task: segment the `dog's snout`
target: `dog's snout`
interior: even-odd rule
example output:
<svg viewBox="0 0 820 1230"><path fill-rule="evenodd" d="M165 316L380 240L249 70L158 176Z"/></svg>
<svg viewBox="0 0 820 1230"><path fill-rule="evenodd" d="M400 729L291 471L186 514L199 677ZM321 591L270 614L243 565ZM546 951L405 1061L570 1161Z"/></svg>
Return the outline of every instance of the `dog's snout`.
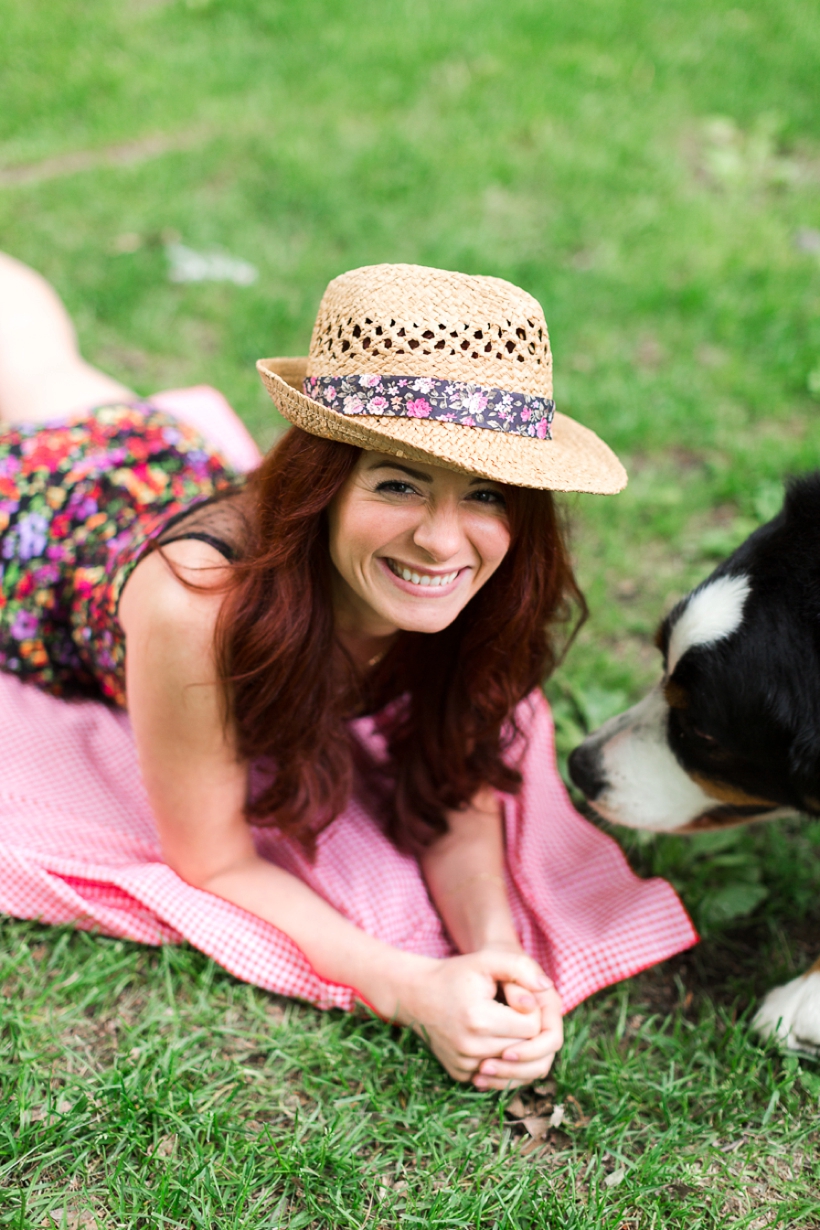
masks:
<svg viewBox="0 0 820 1230"><path fill-rule="evenodd" d="M598 748L583 743L572 751L567 762L570 776L575 786L582 791L588 800L593 801L599 795L606 785L606 780L603 769L601 752Z"/></svg>

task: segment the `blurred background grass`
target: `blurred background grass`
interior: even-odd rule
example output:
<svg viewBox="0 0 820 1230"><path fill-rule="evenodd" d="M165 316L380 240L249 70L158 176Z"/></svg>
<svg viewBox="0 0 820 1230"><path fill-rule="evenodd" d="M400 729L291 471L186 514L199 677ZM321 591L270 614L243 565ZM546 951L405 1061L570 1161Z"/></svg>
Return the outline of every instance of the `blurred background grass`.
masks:
<svg viewBox="0 0 820 1230"><path fill-rule="evenodd" d="M621 498L573 501L580 568L594 617L572 659L573 681L632 694L655 670L646 639L664 606L777 504L781 474L815 465L817 436L809 376L820 367L820 113L817 84L820 23L810 0L756 0L742 8L708 2L617 0L428 3L242 0L91 0L83 5L3 0L3 73L0 82L0 234L5 247L52 278L74 312L88 357L141 391L204 380L221 387L265 445L278 427L252 365L261 354L305 352L318 300L329 277L361 263L411 261L503 276L525 287L544 303L555 349L557 405L596 429L626 458L632 483ZM170 283L165 245L169 239L250 261L260 273L253 286Z"/></svg>
<svg viewBox="0 0 820 1230"><path fill-rule="evenodd" d="M305 352L319 297L331 276L362 263L409 261L502 276L522 285L544 304L555 353L557 405L604 435L628 464L631 485L615 499L567 499L577 563L593 615L551 687L562 755L583 732L637 696L658 672L651 635L664 610L779 505L782 475L817 466L820 386L820 20L814 0L521 0L380 0L84 0L0 0L0 245L50 277L75 315L86 356L140 392L208 381L226 394L265 447L281 428L253 370L257 356ZM722 934L736 965L720 973L724 992L757 990L800 967L808 950L797 931L817 918L819 825L806 823L644 845L621 835L638 866L670 875L707 931L756 911L745 933ZM252 263L259 275L253 284L172 282L169 246L175 243ZM729 1224L716 1204L713 1224Z"/></svg>

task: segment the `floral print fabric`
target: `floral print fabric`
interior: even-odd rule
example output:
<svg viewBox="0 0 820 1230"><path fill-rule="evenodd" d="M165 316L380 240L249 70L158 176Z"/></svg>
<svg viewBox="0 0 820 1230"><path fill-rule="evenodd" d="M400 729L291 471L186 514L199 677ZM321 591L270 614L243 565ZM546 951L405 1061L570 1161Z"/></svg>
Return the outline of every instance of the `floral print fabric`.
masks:
<svg viewBox="0 0 820 1230"><path fill-rule="evenodd" d="M104 407L77 419L43 426L25 425L0 431L0 667L59 696L102 696L124 707L125 642L116 617L121 590L149 541L160 531L169 517L235 483L237 477L193 429L143 404Z"/></svg>
<svg viewBox="0 0 820 1230"><path fill-rule="evenodd" d="M468 383L436 379L369 374L332 377L307 377L302 388L306 396L345 415L395 416L444 421L548 440L554 413L554 403L551 399Z"/></svg>

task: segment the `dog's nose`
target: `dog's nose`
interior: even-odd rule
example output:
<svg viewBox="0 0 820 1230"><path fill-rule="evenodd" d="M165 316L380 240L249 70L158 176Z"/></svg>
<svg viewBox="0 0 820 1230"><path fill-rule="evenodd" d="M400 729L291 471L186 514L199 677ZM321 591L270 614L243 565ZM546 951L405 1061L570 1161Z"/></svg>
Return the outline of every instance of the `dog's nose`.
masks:
<svg viewBox="0 0 820 1230"><path fill-rule="evenodd" d="M573 750L568 759L568 766L570 777L577 788L581 790L588 800L592 801L600 794L606 784L606 780L603 770L602 759L600 749L582 744Z"/></svg>

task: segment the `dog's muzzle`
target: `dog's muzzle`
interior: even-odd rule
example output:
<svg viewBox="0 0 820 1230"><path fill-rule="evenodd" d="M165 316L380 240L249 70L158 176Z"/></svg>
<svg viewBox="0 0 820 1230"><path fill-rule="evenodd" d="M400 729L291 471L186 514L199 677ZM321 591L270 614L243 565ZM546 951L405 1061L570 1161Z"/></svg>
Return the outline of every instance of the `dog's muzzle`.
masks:
<svg viewBox="0 0 820 1230"><path fill-rule="evenodd" d="M568 759L568 768L570 777L573 783L585 796L590 801L594 801L602 791L606 784L602 754L599 746L585 742L574 749Z"/></svg>

